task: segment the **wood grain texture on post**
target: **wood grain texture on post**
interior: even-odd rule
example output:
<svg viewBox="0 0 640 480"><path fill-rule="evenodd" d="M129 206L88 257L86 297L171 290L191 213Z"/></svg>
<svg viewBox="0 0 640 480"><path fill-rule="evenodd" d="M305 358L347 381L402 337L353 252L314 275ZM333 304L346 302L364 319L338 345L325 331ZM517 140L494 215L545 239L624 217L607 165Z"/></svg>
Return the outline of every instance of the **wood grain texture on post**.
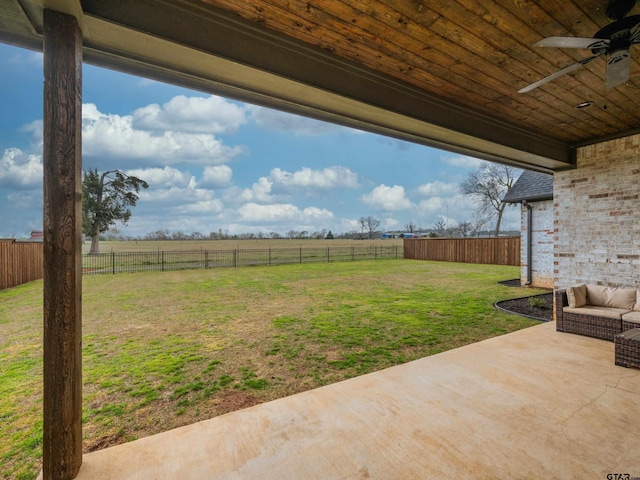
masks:
<svg viewBox="0 0 640 480"><path fill-rule="evenodd" d="M43 289L44 327L43 479L71 479L77 475L82 461L81 293L82 266L81 261L81 136L82 114L81 85L82 57L82 36L75 17L44 9L44 104L43 127L44 213L44 285Z"/></svg>

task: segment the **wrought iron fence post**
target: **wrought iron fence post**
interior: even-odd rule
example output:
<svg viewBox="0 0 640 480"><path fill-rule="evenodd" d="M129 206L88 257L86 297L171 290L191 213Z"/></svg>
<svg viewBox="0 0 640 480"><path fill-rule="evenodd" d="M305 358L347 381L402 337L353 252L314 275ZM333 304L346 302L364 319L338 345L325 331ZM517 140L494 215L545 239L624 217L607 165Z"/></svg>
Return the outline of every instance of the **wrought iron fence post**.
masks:
<svg viewBox="0 0 640 480"><path fill-rule="evenodd" d="M302 247L300 247L299 252L300 252L299 255L299 263L302 264Z"/></svg>
<svg viewBox="0 0 640 480"><path fill-rule="evenodd" d="M327 261L329 264L330 260L330 248L331 247L327 246Z"/></svg>
<svg viewBox="0 0 640 480"><path fill-rule="evenodd" d="M115 274L115 252L113 251L111 252L112 262L112 274Z"/></svg>
<svg viewBox="0 0 640 480"><path fill-rule="evenodd" d="M233 254L233 263L234 267L237 267L237 255L238 253L237 249L234 249Z"/></svg>
<svg viewBox="0 0 640 480"><path fill-rule="evenodd" d="M271 247L269 247L268 252L268 264L271 265Z"/></svg>

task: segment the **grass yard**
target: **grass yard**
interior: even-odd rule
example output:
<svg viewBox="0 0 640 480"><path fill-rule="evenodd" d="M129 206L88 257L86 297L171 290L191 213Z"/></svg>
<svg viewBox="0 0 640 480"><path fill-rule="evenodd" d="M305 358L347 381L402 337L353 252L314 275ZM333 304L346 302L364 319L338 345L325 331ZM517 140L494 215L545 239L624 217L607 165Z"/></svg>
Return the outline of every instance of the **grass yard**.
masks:
<svg viewBox="0 0 640 480"><path fill-rule="evenodd" d="M84 448L87 452L149 435L232 411L384 368L533 325L534 321L495 310L494 301L519 296L518 291L495 282L520 276L518 267L443 263L401 260L336 263L92 276L83 278L83 306ZM0 456L2 478L31 479L38 475L42 444L42 285L40 281L0 292ZM543 293L532 288L528 294Z"/></svg>

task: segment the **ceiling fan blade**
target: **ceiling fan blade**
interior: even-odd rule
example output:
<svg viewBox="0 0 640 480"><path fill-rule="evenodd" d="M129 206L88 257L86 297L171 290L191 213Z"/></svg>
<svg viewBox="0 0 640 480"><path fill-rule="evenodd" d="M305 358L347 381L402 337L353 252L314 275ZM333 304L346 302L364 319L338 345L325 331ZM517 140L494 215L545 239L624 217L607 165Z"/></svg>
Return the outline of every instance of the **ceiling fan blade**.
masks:
<svg viewBox="0 0 640 480"><path fill-rule="evenodd" d="M573 48L584 49L595 49L606 48L611 42L607 39L587 38L581 37L565 37L553 36L542 39L532 46L537 47Z"/></svg>
<svg viewBox="0 0 640 480"><path fill-rule="evenodd" d="M620 50L611 55L607 62L606 81L606 88L609 89L614 88L629 81L631 59L629 50Z"/></svg>
<svg viewBox="0 0 640 480"><path fill-rule="evenodd" d="M635 44L640 43L640 23L639 23L630 29L629 37L631 44Z"/></svg>
<svg viewBox="0 0 640 480"><path fill-rule="evenodd" d="M540 86L556 79L562 76L572 72L578 69L582 66L587 64L601 55L594 55L594 56L586 58L575 63L558 71L553 74L543 78L519 90L518 89L518 93L525 93L530 91Z"/></svg>

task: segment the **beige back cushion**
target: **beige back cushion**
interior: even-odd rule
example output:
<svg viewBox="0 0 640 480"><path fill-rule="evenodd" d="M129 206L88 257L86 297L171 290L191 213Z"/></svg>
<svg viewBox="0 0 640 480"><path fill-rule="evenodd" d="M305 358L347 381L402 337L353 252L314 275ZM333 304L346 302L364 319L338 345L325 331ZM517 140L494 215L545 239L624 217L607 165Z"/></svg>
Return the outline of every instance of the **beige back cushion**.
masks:
<svg viewBox="0 0 640 480"><path fill-rule="evenodd" d="M579 308L585 306L587 302L587 292L586 285L579 285L581 286L571 287L567 289L567 296L570 309L571 308Z"/></svg>
<svg viewBox="0 0 640 480"><path fill-rule="evenodd" d="M586 285L587 295L587 304L594 305L632 310L636 302L636 289L606 287L595 285Z"/></svg>
<svg viewBox="0 0 640 480"><path fill-rule="evenodd" d="M640 290L636 290L636 300L635 304L633 308L634 311L640 311Z"/></svg>

